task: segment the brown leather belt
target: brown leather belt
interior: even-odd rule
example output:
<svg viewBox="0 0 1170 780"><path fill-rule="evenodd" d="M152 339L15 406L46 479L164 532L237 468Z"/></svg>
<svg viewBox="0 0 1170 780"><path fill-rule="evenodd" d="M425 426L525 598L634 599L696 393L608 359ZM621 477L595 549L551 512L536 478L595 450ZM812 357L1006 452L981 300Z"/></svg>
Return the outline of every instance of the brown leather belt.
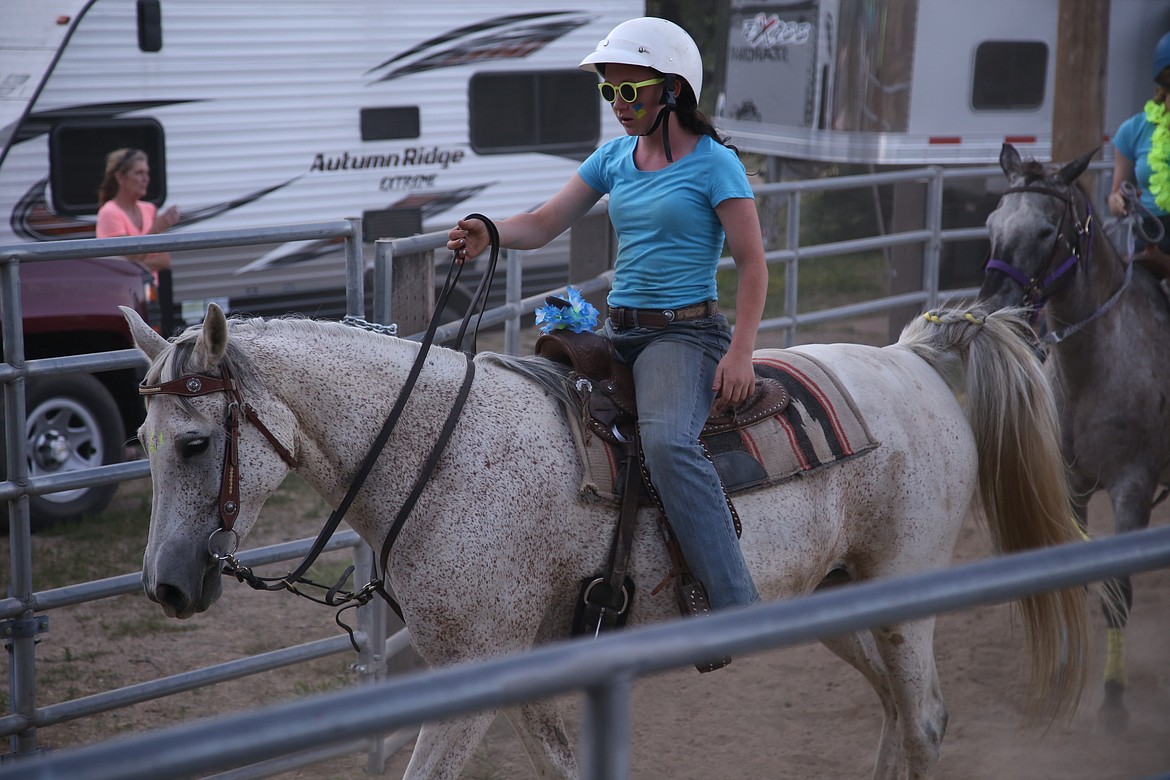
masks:
<svg viewBox="0 0 1170 780"><path fill-rule="evenodd" d="M620 307L608 307L608 315L613 327L618 329L637 328L647 328L656 329L665 327L671 323L698 319L717 315L719 311L716 301L711 300L673 309L639 309Z"/></svg>

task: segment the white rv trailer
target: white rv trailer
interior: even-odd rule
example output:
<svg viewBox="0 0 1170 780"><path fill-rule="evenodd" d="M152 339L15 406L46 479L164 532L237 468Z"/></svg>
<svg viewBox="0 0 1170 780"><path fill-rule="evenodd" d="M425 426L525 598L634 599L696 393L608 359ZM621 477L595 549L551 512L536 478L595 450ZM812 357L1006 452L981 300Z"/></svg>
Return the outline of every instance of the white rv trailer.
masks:
<svg viewBox="0 0 1170 780"><path fill-rule="evenodd" d="M717 123L740 150L804 160L892 165L994 163L1005 140L1014 143L1024 155L1050 161L1059 0L888 0L876 3L859 0L730 0L721 19L721 41L726 41L720 76ZM1154 44L1170 27L1170 0L1110 0L1105 125L1107 137L1152 95L1151 63Z"/></svg>
<svg viewBox="0 0 1170 780"><path fill-rule="evenodd" d="M469 212L503 216L533 208L553 194L593 149L621 129L609 119L595 87L596 77L575 66L617 22L644 13L644 2L597 0L586 4L549 0L403 2L391 0L3 0L0 32L0 244L92 236L105 153L130 145L149 152L152 175L150 201L177 205L184 215L174 231L242 228L363 216L365 240L442 229ZM271 313L288 310L343 313L344 267L339 244L302 243L175 256L174 300L199 317L208 298L250 312Z"/></svg>

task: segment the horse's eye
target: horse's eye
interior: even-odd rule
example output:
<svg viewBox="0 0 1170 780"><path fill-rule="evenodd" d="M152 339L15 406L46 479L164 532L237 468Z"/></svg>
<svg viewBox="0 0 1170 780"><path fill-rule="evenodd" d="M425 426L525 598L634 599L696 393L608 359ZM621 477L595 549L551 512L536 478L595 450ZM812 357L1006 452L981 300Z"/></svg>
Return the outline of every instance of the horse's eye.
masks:
<svg viewBox="0 0 1170 780"><path fill-rule="evenodd" d="M199 437L184 442L182 448L182 456L188 458L197 456L203 453L208 449L209 441L208 437Z"/></svg>

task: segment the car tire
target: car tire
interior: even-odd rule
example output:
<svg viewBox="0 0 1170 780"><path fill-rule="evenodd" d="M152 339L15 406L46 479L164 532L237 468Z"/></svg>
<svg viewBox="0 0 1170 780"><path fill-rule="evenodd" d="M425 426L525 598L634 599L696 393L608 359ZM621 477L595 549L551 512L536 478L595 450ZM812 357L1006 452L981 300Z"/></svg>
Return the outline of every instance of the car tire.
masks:
<svg viewBox="0 0 1170 780"><path fill-rule="evenodd" d="M124 427L117 404L105 386L90 374L76 374L29 380L26 386L26 441L29 477L44 476L122 462L124 448ZM30 523L34 531L99 513L106 508L117 490L117 483L32 496L29 503Z"/></svg>

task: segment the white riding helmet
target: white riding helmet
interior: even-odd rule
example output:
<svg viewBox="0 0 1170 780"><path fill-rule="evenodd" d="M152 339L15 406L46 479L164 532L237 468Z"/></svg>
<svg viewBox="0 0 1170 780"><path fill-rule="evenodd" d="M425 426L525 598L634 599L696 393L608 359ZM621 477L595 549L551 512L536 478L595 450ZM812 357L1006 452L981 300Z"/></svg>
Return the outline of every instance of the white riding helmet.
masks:
<svg viewBox="0 0 1170 780"><path fill-rule="evenodd" d="M665 74L674 74L684 79L693 91L697 103L701 91L703 76L702 60L698 47L686 31L675 23L660 18L642 17L625 21L614 28L579 65L583 69L598 72L597 64L621 63L648 67Z"/></svg>

